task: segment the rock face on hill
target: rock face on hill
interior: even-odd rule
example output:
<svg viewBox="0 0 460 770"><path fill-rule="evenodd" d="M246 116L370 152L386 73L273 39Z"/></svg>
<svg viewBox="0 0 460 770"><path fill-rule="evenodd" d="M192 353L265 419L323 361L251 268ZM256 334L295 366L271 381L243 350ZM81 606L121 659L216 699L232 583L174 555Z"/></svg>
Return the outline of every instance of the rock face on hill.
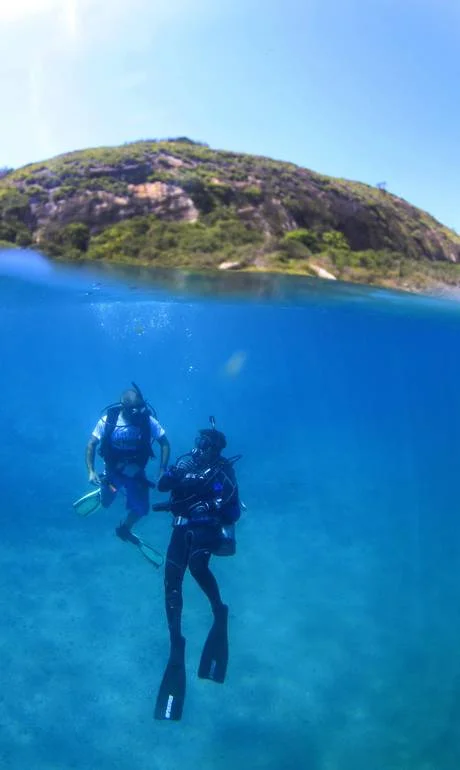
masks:
<svg viewBox="0 0 460 770"><path fill-rule="evenodd" d="M77 151L6 173L0 179L0 241L23 246L35 246L52 257L69 260L99 260L157 266L283 271L340 278L362 282L424 289L435 284L460 282L460 237L424 212L384 190L358 183L329 177L289 164L265 158L214 150L185 138L165 141L143 141L117 147Z"/></svg>

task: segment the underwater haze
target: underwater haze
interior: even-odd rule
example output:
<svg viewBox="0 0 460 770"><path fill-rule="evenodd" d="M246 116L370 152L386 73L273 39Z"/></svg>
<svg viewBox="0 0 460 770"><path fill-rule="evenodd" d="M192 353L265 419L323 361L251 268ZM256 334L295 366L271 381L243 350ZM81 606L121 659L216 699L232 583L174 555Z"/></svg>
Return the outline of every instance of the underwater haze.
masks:
<svg viewBox="0 0 460 770"><path fill-rule="evenodd" d="M0 600L0 765L9 770L235 770L457 770L460 765L459 396L460 304L317 280L231 275L204 278L180 273L124 272L56 267L32 253L0 253L1 453L2 522ZM227 455L243 454L235 469L246 510L237 526L237 555L211 560L230 611L230 659L226 683L222 685L196 678L199 659L212 619L205 597L188 574L184 582L187 692L182 722L155 722L152 711L169 649L163 599L163 576L131 544L121 542L113 532L124 514L123 501L86 519L76 515L71 503L89 490L84 459L86 443L102 410L135 380L154 406L172 444L172 460L192 447L197 428L207 427L210 414L227 437ZM152 513L134 529L165 554L171 530L169 513ZM158 455L148 473L157 474ZM164 499L154 489L151 502Z"/></svg>

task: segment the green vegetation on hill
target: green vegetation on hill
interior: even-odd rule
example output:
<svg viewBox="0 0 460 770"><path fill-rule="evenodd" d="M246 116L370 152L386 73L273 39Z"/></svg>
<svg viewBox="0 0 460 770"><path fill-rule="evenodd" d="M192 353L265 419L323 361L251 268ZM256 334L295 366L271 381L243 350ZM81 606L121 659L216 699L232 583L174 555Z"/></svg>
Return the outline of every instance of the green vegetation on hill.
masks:
<svg viewBox="0 0 460 770"><path fill-rule="evenodd" d="M184 137L165 141L147 140L112 148L98 148L69 153L50 160L0 174L0 242L22 246L35 246L53 258L67 260L92 260L201 269L223 267L250 270L272 270L315 275L324 269L336 277L354 281L423 289L435 284L459 282L460 237L426 214L386 191L359 183L327 177L290 164L259 157L215 150Z"/></svg>

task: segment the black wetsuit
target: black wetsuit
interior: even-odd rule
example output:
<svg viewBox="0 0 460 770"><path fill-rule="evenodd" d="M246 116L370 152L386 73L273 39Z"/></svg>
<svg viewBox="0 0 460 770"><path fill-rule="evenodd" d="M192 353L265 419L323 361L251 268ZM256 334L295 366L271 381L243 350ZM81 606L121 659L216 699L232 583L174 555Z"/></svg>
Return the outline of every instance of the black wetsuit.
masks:
<svg viewBox="0 0 460 770"><path fill-rule="evenodd" d="M234 523L240 517L240 507L237 483L232 463L219 456L212 465L204 464L192 455L185 455L167 472L159 479L158 490L171 492L169 506L173 516L173 531L167 553L165 571L165 598L167 619L172 643L181 638L181 619L183 603L182 586L184 575L187 568L208 598L215 613L223 606L217 582L209 567L210 556L220 544L222 525Z"/></svg>

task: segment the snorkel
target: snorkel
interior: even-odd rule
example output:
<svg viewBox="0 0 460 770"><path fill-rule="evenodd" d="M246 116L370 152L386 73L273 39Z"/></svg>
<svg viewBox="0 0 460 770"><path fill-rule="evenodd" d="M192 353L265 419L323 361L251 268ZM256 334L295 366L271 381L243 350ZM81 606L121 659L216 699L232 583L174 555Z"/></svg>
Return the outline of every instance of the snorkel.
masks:
<svg viewBox="0 0 460 770"><path fill-rule="evenodd" d="M133 389L144 406L145 407L146 406L146 402L140 389L138 385L133 381L131 381L131 383L133 387Z"/></svg>
<svg viewBox="0 0 460 770"><path fill-rule="evenodd" d="M144 408L144 412L150 412L150 415L156 419L157 419L157 414L155 410L148 400L145 399L138 385L133 381L131 382L133 389L137 394L139 398L142 402Z"/></svg>
<svg viewBox="0 0 460 770"><path fill-rule="evenodd" d="M133 388L126 391L122 394L121 403L121 410L125 418L135 425L139 424L148 412L148 406L137 383L132 382Z"/></svg>

